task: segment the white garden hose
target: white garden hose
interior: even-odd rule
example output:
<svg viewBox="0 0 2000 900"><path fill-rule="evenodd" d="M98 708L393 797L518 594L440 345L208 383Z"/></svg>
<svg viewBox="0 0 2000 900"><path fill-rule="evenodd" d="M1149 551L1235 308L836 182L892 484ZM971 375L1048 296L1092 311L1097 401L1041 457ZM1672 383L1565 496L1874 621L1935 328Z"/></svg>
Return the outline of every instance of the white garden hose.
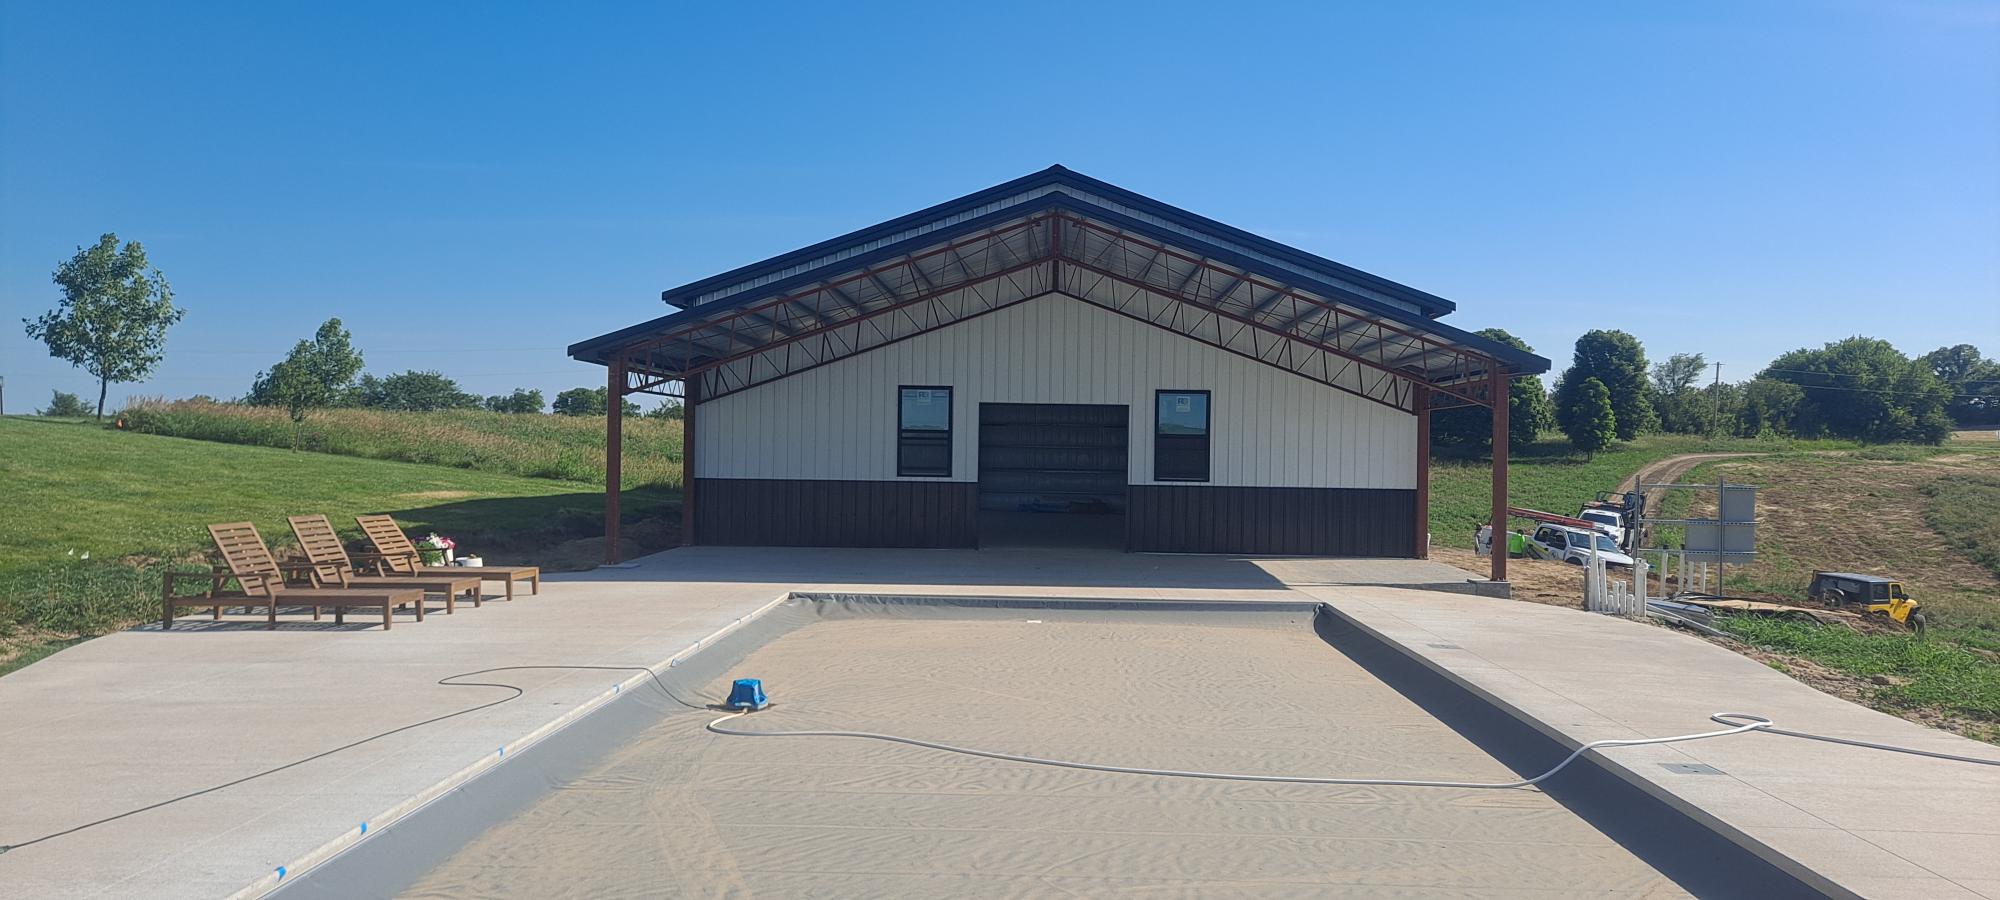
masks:
<svg viewBox="0 0 2000 900"><path fill-rule="evenodd" d="M1607 747L1666 744L1735 735L1760 730L1776 734L1868 748L1999 767L2000 760L1982 759L1777 729L1770 719L1747 713L1720 712L1710 718L1731 727L1720 730L1656 738L1596 740L1580 746L1552 768L1530 779L1495 783L1373 778L1352 778L1226 773L1140 768L1035 757L963 747L881 733L836 730L748 731L724 727L722 723L751 713L747 709L719 717L706 724L707 730L722 735L754 737L845 737L887 741L942 751L1005 761L1125 774L1274 783L1455 788L1466 789L1514 789L1530 787L1555 775L1589 750Z"/></svg>

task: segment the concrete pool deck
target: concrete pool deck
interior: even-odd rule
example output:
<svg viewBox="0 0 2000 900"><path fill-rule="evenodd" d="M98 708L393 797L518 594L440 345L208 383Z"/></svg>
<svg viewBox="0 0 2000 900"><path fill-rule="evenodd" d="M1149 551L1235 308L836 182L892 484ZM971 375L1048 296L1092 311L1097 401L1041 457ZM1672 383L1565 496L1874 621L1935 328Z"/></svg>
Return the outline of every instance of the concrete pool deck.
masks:
<svg viewBox="0 0 2000 900"><path fill-rule="evenodd" d="M1705 731L1708 713L1726 709L1767 715L1790 727L1988 757L2000 751L1838 701L1733 653L1666 630L1540 605L1379 586L1466 577L1444 566L1410 561L1243 559L1046 551L866 551L697 548L653 555L628 568L551 577L541 595L380 630L350 631L299 623L271 633L243 625L132 631L92 640L0 680L0 843L16 843L228 781L377 733L503 697L505 689L437 685L445 676L502 666L654 666L794 590L1195 600L1318 598L1433 665L1572 740ZM491 675L527 690L520 700L381 739L274 775L0 854L0 893L31 897L216 896L271 887L277 872L511 744L594 703L638 672L543 670ZM1604 757L1699 811L1864 896L2000 896L2000 770L1756 735L1673 747L1615 750ZM1670 775L1659 761L1709 763L1725 775Z"/></svg>
<svg viewBox="0 0 2000 900"><path fill-rule="evenodd" d="M1404 592L1362 593L1303 587L1361 626L1573 745L1599 739L1656 736L1712 730L1709 714L1728 711L1760 714L1789 729L1981 758L2000 758L2000 748L1925 727L1832 697L1729 650L1659 627L1537 604L1499 604L1428 592L1419 600ZM1773 863L1793 865L1864 897L2000 898L2000 769L1771 735L1754 735L1607 751L1600 756L1613 771L1681 809L1771 849ZM1714 768L1717 774L1676 771L1689 764Z"/></svg>

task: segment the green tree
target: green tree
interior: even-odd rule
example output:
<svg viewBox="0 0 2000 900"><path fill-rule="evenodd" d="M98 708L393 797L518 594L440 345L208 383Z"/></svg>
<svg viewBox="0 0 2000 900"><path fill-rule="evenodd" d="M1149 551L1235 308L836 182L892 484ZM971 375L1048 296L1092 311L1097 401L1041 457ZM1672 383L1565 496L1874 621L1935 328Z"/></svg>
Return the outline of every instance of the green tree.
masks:
<svg viewBox="0 0 2000 900"><path fill-rule="evenodd" d="M603 416L608 414L608 391L606 387L590 388L579 387L559 392L551 408L554 414L576 416ZM637 403L628 400L622 402L623 415L634 416L640 412Z"/></svg>
<svg viewBox="0 0 2000 900"><path fill-rule="evenodd" d="M1683 434L1706 434L1714 431L1717 422L1715 398L1698 384L1708 366L1703 354L1673 354L1668 360L1652 367L1650 385L1661 429L1668 432Z"/></svg>
<svg viewBox="0 0 2000 900"><path fill-rule="evenodd" d="M476 409L481 407L480 399L461 390L455 381L435 371L418 371L412 370L378 379L371 375L362 378L355 392L358 404L366 408L427 412L451 409Z"/></svg>
<svg viewBox="0 0 2000 900"><path fill-rule="evenodd" d="M488 411L515 414L537 414L542 412L545 402L541 391L537 389L516 388L510 395L490 395L484 401L483 405Z"/></svg>
<svg viewBox="0 0 2000 900"><path fill-rule="evenodd" d="M297 449L300 426L311 410L334 405L348 396L364 363L362 355L352 347L351 336L338 318L331 318L319 326L312 341L300 340L283 361L257 376L247 400L253 405L284 406L293 422L293 448Z"/></svg>
<svg viewBox="0 0 2000 900"><path fill-rule="evenodd" d="M73 257L59 265L51 277L64 293L59 307L34 320L24 319L28 336L45 342L51 356L83 368L100 381L96 416L101 419L109 384L143 380L151 375L162 360L167 328L180 321L186 311L173 306L171 288L158 269L150 268L143 246L134 240L119 247L117 235L106 232L94 246L80 247Z"/></svg>
<svg viewBox="0 0 2000 900"><path fill-rule="evenodd" d="M1806 436L1830 435L1874 442L1908 441L1940 444L1952 427L1945 411L1952 394L1927 363L1904 356L1887 341L1859 336L1829 343L1819 350L1799 349L1780 356L1757 377L1794 384L1804 396L1793 417L1792 430Z"/></svg>
<svg viewBox="0 0 2000 900"><path fill-rule="evenodd" d="M683 402L677 399L669 399L645 413L644 416L648 418L678 421L685 420L685 408Z"/></svg>
<svg viewBox="0 0 2000 900"><path fill-rule="evenodd" d="M1919 359L1953 395L1947 406L1947 415L1960 427L1982 427L2000 424L2000 362L1983 357L1976 346L1967 343L1935 350Z"/></svg>
<svg viewBox="0 0 2000 900"><path fill-rule="evenodd" d="M92 409L76 394L54 390L49 406L39 411L39 415L49 417L65 417L74 418L92 415Z"/></svg>
<svg viewBox="0 0 2000 900"><path fill-rule="evenodd" d="M1611 444L1616 438L1616 415L1609 390L1596 377L1585 378L1575 389L1568 392L1569 405L1563 411L1565 431L1573 446L1589 456Z"/></svg>
<svg viewBox="0 0 2000 900"><path fill-rule="evenodd" d="M1740 392L1740 406L1735 419L1737 433L1742 436L1754 437L1766 434L1792 434L1794 421L1805 398L1802 390L1794 384L1766 378L1755 378L1742 385Z"/></svg>
<svg viewBox="0 0 2000 900"><path fill-rule="evenodd" d="M1566 410L1585 408L1573 397L1564 395L1565 385L1569 391L1580 390L1585 381L1594 377L1608 390L1617 422L1617 440L1630 440L1656 427L1657 420L1651 399L1651 387L1647 382L1648 366L1642 345L1635 337L1622 331L1593 330L1580 337L1575 344L1573 363L1560 379L1555 400L1558 423L1567 434L1572 430L1572 423L1563 419Z"/></svg>
<svg viewBox="0 0 2000 900"><path fill-rule="evenodd" d="M1533 443L1541 431L1554 427L1554 415L1548 396L1538 378L1521 378L1511 380L1509 387L1509 450L1520 450ZM1460 407L1432 413L1432 446L1458 448L1481 455L1490 454L1492 440L1491 411L1482 407ZM1489 328L1478 331L1479 335L1531 353L1533 348L1503 329Z"/></svg>
<svg viewBox="0 0 2000 900"><path fill-rule="evenodd" d="M1700 388L1701 402L1707 404L1710 410L1708 414L1716 432L1742 433L1740 426L1745 411L1745 384L1717 382Z"/></svg>

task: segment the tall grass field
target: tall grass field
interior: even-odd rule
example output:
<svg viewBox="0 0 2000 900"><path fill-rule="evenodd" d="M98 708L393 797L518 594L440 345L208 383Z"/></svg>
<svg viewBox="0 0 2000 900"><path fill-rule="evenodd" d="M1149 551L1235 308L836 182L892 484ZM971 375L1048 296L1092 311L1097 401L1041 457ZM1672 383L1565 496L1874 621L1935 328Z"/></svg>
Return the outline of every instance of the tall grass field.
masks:
<svg viewBox="0 0 2000 900"><path fill-rule="evenodd" d="M553 479L603 485L605 477L604 419L596 417L498 413L470 410L420 413L362 409L332 409L312 412L298 430L297 446L302 451L442 466L534 478ZM294 446L294 426L283 409L192 400L170 401L135 401L120 413L128 429L147 434L289 449ZM623 483L629 487L658 485L678 487L681 478L682 428L679 421L628 417L624 420Z"/></svg>

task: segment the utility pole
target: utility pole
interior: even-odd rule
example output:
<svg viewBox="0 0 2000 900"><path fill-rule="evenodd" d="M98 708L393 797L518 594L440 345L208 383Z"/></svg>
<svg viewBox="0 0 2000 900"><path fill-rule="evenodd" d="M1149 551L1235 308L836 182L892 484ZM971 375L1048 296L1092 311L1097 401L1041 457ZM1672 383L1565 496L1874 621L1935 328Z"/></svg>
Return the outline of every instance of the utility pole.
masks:
<svg viewBox="0 0 2000 900"><path fill-rule="evenodd" d="M1720 372L1723 364L1719 361L1714 364L1715 372L1712 390L1713 428L1718 432L1722 429L1720 385Z"/></svg>

